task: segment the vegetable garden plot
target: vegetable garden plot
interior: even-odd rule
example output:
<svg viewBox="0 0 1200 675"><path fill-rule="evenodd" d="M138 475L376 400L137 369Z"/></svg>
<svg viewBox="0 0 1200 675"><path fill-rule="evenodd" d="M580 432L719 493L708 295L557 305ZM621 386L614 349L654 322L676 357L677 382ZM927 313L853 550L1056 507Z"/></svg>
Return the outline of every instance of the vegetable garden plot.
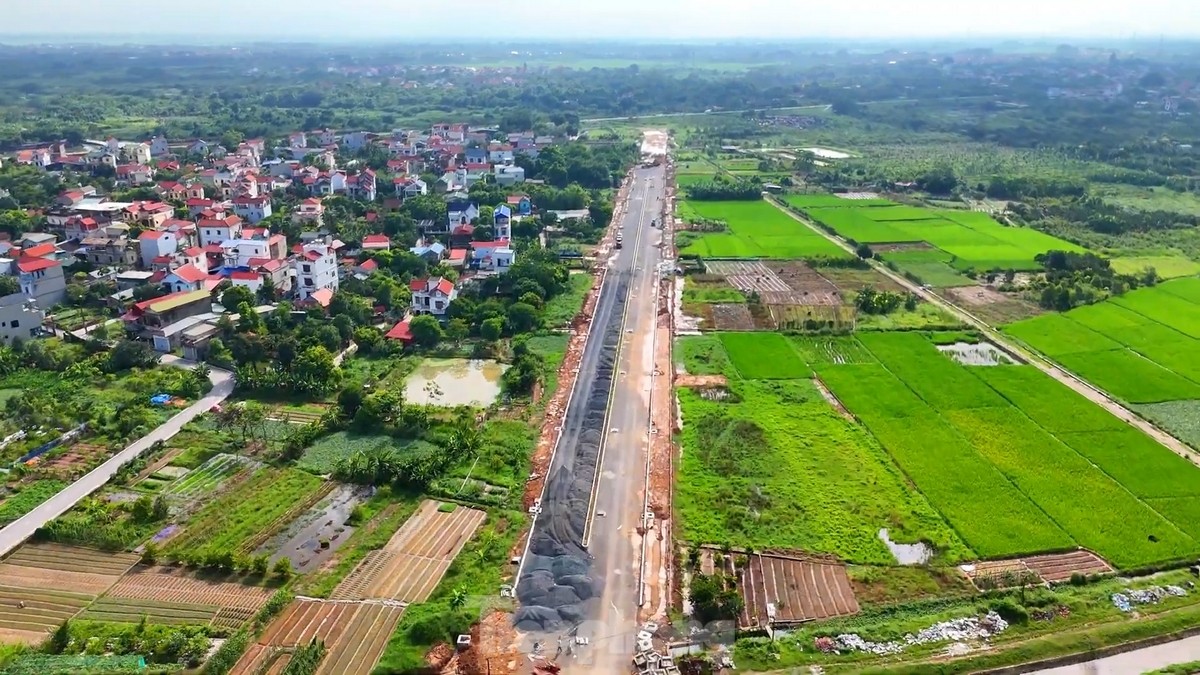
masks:
<svg viewBox="0 0 1200 675"><path fill-rule="evenodd" d="M720 339L731 361L743 378L750 379L797 379L811 377L813 371L802 361L785 336L775 333L720 333Z"/></svg>
<svg viewBox="0 0 1200 675"><path fill-rule="evenodd" d="M1012 324L1005 328L1005 332L1025 342L1039 351L1052 357L1078 353L1119 349L1122 345L1106 336L1082 325L1061 314L1045 314L1038 317Z"/></svg>
<svg viewBox="0 0 1200 675"><path fill-rule="evenodd" d="M262 466L259 462L239 456L222 453L211 458L198 468L188 473L164 489L161 493L177 501L186 502L209 496L220 488L221 483L244 470L255 470Z"/></svg>
<svg viewBox="0 0 1200 675"><path fill-rule="evenodd" d="M940 352L926 338L914 333L874 333L860 335L860 341L882 364L935 409L939 411L987 407L1009 407L1006 400L964 368Z"/></svg>
<svg viewBox="0 0 1200 675"><path fill-rule="evenodd" d="M695 543L724 542L761 549L770 547L828 553L848 560L884 564L895 562L876 532L887 526L894 540L903 542L928 541L948 559L967 559L971 554L920 494L909 490L887 454L864 429L840 416L809 381L740 382L731 386L737 403L710 401L690 389L678 391L685 420L682 435L684 449L677 495L682 539Z"/></svg>
<svg viewBox="0 0 1200 675"><path fill-rule="evenodd" d="M307 644L315 638L325 642L327 651L315 675L366 675L373 670L404 612L404 607L397 604L368 604L297 600L278 618L274 621L260 639L257 648L250 649L231 671L232 675L256 675L259 669L270 660L269 649L290 649Z"/></svg>
<svg viewBox="0 0 1200 675"><path fill-rule="evenodd" d="M1136 411L1173 436L1183 441L1195 449L1200 449L1200 401L1175 401L1134 406Z"/></svg>
<svg viewBox="0 0 1200 675"><path fill-rule="evenodd" d="M42 634L43 639L45 634L56 629L65 621L73 617L81 610L94 600L96 596L43 588L23 588L0 586L0 629Z"/></svg>
<svg viewBox="0 0 1200 675"><path fill-rule="evenodd" d="M263 537L284 524L283 520L297 508L305 509L321 495L322 479L295 469L267 469L257 473L252 478L207 504L186 525L183 534L171 540L168 547L170 551L202 553L209 551L225 551L248 552L261 543Z"/></svg>
<svg viewBox="0 0 1200 675"><path fill-rule="evenodd" d="M1126 348L1102 352L1092 352L1060 356L1056 359L1067 369L1119 398L1132 403L1153 403L1173 400L1200 399L1200 385L1185 378Z"/></svg>
<svg viewBox="0 0 1200 675"><path fill-rule="evenodd" d="M172 625L206 625L212 622L220 608L209 605L199 605L176 602L155 602L142 599L136 600L126 600L106 597L98 600L83 611L79 618L83 620L126 623L138 623L144 619L149 623Z"/></svg>
<svg viewBox="0 0 1200 675"><path fill-rule="evenodd" d="M214 581L197 576L185 569L165 566L139 566L124 576L104 597L107 602L131 605L141 601L166 607L177 603L189 608L197 606L212 607L214 616L219 609L240 609L255 613L272 595L272 589L229 581Z"/></svg>
<svg viewBox="0 0 1200 675"><path fill-rule="evenodd" d="M948 410L945 414L954 427L1036 504L1081 545L1091 549L1122 569L1192 555L1200 551L1198 543L1085 459L1023 416L1015 415L1011 409Z"/></svg>

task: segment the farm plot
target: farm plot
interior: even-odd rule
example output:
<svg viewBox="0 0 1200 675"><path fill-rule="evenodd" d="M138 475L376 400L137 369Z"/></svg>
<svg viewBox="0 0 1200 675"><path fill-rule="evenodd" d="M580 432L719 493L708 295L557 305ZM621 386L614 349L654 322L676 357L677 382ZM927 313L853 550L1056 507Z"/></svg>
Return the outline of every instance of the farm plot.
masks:
<svg viewBox="0 0 1200 675"><path fill-rule="evenodd" d="M183 534L172 539L166 549L170 552L188 552L202 555L208 551L248 553L260 545L281 527L308 508L332 488L332 484L326 484L318 477L293 469L265 469L207 504L186 525Z"/></svg>
<svg viewBox="0 0 1200 675"><path fill-rule="evenodd" d="M856 338L848 336L792 336L790 340L804 362L813 366L833 364L871 363L875 360L871 354Z"/></svg>
<svg viewBox="0 0 1200 675"><path fill-rule="evenodd" d="M677 491L681 539L698 544L724 542L760 550L769 548L825 553L856 562L888 564L895 562L876 532L887 526L894 540L906 542L927 541L948 561L971 557L968 550L920 494L907 490L903 479L879 444L863 429L834 410L811 381L731 381L729 398L713 401L690 389L677 391L685 420L682 434L683 454Z"/></svg>
<svg viewBox="0 0 1200 675"><path fill-rule="evenodd" d="M218 625L236 628L254 615L271 596L272 589L229 581L216 581L203 578L181 568L161 566L140 566L128 572L101 600L100 609L109 613L119 613L122 607L138 607L142 602L159 611L143 613L166 618L198 616L202 612L208 612L208 619L202 622L214 621Z"/></svg>
<svg viewBox="0 0 1200 675"><path fill-rule="evenodd" d="M330 598L336 600L387 599L408 602L424 602L434 590L455 558L487 515L480 510L458 507L451 512L440 511L438 502L426 500L410 518L396 532L382 549L370 552L349 575L331 593Z"/></svg>
<svg viewBox="0 0 1200 675"><path fill-rule="evenodd" d="M110 451L106 446L89 443L77 442L50 457L35 463L39 470L63 479L67 479L81 473Z"/></svg>
<svg viewBox="0 0 1200 675"><path fill-rule="evenodd" d="M97 595L108 589L129 569L139 561L137 554L111 553L87 548L54 544L27 544L22 546L0 564L0 585L13 587L48 588L75 593Z"/></svg>
<svg viewBox="0 0 1200 675"><path fill-rule="evenodd" d="M317 639L325 643L327 652L316 672L320 675L366 675L373 670L404 612L403 605L388 603L354 603L308 600L297 600L269 627L256 645L249 650L231 671L231 675L256 675L279 651L296 648Z"/></svg>
<svg viewBox="0 0 1200 675"><path fill-rule="evenodd" d="M905 206L885 206L871 208L805 207L806 214L845 238L868 244L914 242L925 242L947 253L952 267L960 269L974 268L978 270L1005 269L1029 270L1039 268L1034 257L1049 250L1084 251L1081 247L1031 229L1002 226L985 214L948 210L936 210ZM924 282L938 285L933 280Z"/></svg>
<svg viewBox="0 0 1200 675"><path fill-rule="evenodd" d="M732 261L709 261L705 266L707 272L724 277L730 285L746 294L756 293L764 304L837 305L842 303L838 288L803 263L773 263L769 266L761 261L746 262ZM776 268L781 273L789 276L786 280L776 273Z"/></svg>
<svg viewBox="0 0 1200 675"><path fill-rule="evenodd" d="M161 491L175 502L190 502L200 497L207 497L217 490L223 482L244 471L254 471L261 467L261 464L253 460L239 456L222 453L213 457L196 469L189 472Z"/></svg>
<svg viewBox="0 0 1200 675"><path fill-rule="evenodd" d="M1036 573L1049 583L1057 583L1070 580L1073 575L1078 574L1087 576L1112 573L1113 569L1107 562L1091 551L1080 550L1072 552L1056 554L1050 554L1027 557L1021 560L1028 568Z"/></svg>
<svg viewBox="0 0 1200 675"><path fill-rule="evenodd" d="M938 288L947 288L970 285L975 283L948 263L954 257L938 249L912 249L883 253L884 260L896 265L902 273L915 279L923 284Z"/></svg>
<svg viewBox="0 0 1200 675"><path fill-rule="evenodd" d="M932 345L913 335L867 336L860 338L883 365L825 366L817 370L828 387L880 439L912 481L976 551L988 558L1084 545L1122 568L1188 556L1200 548L1188 534L1200 488L1200 472L1159 445L1105 414L1089 402L1025 365L970 369L943 358ZM961 377L965 375L987 384L1000 401L986 400ZM921 398L896 392L901 382L887 382L894 376ZM962 393L965 400L988 405L968 405L938 391ZM1072 499L1062 499L1065 485L1071 485Z"/></svg>
<svg viewBox="0 0 1200 675"><path fill-rule="evenodd" d="M47 634L55 630L65 621L72 618L95 599L94 595L41 588L20 588L0 585L0 636L33 644L44 640Z"/></svg>
<svg viewBox="0 0 1200 675"><path fill-rule="evenodd" d="M720 339L731 361L743 378L750 379L797 379L810 377L812 372L799 356L785 337L776 333L720 333Z"/></svg>
<svg viewBox="0 0 1200 675"><path fill-rule="evenodd" d="M844 565L773 555L756 554L749 556L748 565L741 569L738 587L744 599L744 608L739 618L739 626L747 629L772 625L779 627L857 613L859 609ZM767 604L775 605L774 617L768 616Z"/></svg>
<svg viewBox="0 0 1200 675"><path fill-rule="evenodd" d="M770 258L781 259L848 258L850 254L766 201L726 201L722 202L688 201L681 209L702 218L723 221L727 224L728 233L701 234L680 253L697 254L704 258Z"/></svg>
<svg viewBox="0 0 1200 675"><path fill-rule="evenodd" d="M104 597L89 605L78 617L83 620L122 623L138 623L144 619L149 623L171 625L206 625L212 622L220 609L216 606L191 604L179 602L160 602L142 599L133 600Z"/></svg>

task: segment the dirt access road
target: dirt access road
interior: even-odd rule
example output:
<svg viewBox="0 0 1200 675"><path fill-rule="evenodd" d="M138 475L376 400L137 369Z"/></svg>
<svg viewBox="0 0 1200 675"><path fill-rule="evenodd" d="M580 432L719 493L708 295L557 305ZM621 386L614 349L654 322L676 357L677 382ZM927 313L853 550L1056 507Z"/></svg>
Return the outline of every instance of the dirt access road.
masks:
<svg viewBox="0 0 1200 675"><path fill-rule="evenodd" d="M1194 463L1200 464L1200 458L1183 443L1134 413L1106 393L1042 357L1031 352L1011 341L985 322L960 307L946 301L930 291L896 273L877 261L870 261L871 265L878 271L921 298L951 313L986 336L988 340L1006 350L1019 356L1028 363L1092 401L1120 419L1142 431L1177 454ZM844 240L823 230L806 219L782 207L776 202L772 202L776 207L838 245L849 253L854 254L854 247Z"/></svg>

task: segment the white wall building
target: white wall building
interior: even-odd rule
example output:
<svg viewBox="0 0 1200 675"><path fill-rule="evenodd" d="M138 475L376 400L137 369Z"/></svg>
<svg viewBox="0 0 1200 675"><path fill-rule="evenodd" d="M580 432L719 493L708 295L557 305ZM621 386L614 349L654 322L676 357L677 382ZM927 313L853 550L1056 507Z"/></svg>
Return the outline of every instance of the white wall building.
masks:
<svg viewBox="0 0 1200 675"><path fill-rule="evenodd" d="M338 279L337 258L332 248L322 243L305 244L302 251L292 262L295 279L295 292L297 300L307 300L315 291L326 288L336 292L338 288Z"/></svg>
<svg viewBox="0 0 1200 675"><path fill-rule="evenodd" d="M139 237L139 245L141 262L143 267L148 269L152 266L154 259L160 256L173 256L176 252L178 245L178 241L175 234L166 231L146 230Z"/></svg>

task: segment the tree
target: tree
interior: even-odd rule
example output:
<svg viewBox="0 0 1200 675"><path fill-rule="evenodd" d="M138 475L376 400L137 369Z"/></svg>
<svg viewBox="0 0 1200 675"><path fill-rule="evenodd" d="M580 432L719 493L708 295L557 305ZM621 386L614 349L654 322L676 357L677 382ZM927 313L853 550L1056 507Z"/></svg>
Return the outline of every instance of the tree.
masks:
<svg viewBox="0 0 1200 675"><path fill-rule="evenodd" d="M297 390L313 394L325 392L336 386L340 375L340 371L334 362L332 353L323 346L317 345L305 349L293 363L291 371L292 387Z"/></svg>
<svg viewBox="0 0 1200 675"><path fill-rule="evenodd" d="M492 342L499 340L502 335L504 323L503 319L497 317L485 320L481 323L480 334L485 340Z"/></svg>
<svg viewBox="0 0 1200 675"><path fill-rule="evenodd" d="M291 578L293 574L293 570L290 559L285 556L277 560L272 569L272 573L278 578L282 580L287 580Z"/></svg>
<svg viewBox="0 0 1200 675"><path fill-rule="evenodd" d="M443 337L443 331L437 319L430 315L421 315L412 319L409 327L414 340L419 346L430 348L436 345Z"/></svg>
<svg viewBox="0 0 1200 675"><path fill-rule="evenodd" d="M874 253L870 247L866 244L859 244L856 248L855 252L858 257L864 260L869 260L874 257Z"/></svg>
<svg viewBox="0 0 1200 675"><path fill-rule="evenodd" d="M237 321L237 330L241 333L249 333L262 334L266 333L266 329L263 318L255 311L252 303L253 299L253 295L246 289L242 288L249 297L249 301L244 300L235 306L239 317ZM238 287L230 287L230 291Z"/></svg>
<svg viewBox="0 0 1200 675"><path fill-rule="evenodd" d="M469 327L465 320L457 318L449 321L445 331L445 336L453 342L457 347L469 335Z"/></svg>
<svg viewBox="0 0 1200 675"><path fill-rule="evenodd" d="M528 332L536 328L540 320L538 312L534 306L521 302L517 302L510 306L506 314L506 324L509 331L513 334Z"/></svg>
<svg viewBox="0 0 1200 675"><path fill-rule="evenodd" d="M256 299L259 304L269 304L274 302L277 298L277 289L271 276L264 276L261 284L256 293Z"/></svg>
<svg viewBox="0 0 1200 675"><path fill-rule="evenodd" d="M20 292L20 284L16 277L11 275L4 275L0 277L0 297L11 295ZM70 295L72 285L68 285L68 295ZM79 304L77 302L72 304Z"/></svg>
<svg viewBox="0 0 1200 675"><path fill-rule="evenodd" d="M461 609L466 605L468 597L466 590L463 586L457 586L452 592L449 604L451 610L457 610Z"/></svg>
<svg viewBox="0 0 1200 675"><path fill-rule="evenodd" d="M213 337L209 343L206 361L215 366L222 368L231 368L235 362L232 354L229 349L219 337Z"/></svg>

